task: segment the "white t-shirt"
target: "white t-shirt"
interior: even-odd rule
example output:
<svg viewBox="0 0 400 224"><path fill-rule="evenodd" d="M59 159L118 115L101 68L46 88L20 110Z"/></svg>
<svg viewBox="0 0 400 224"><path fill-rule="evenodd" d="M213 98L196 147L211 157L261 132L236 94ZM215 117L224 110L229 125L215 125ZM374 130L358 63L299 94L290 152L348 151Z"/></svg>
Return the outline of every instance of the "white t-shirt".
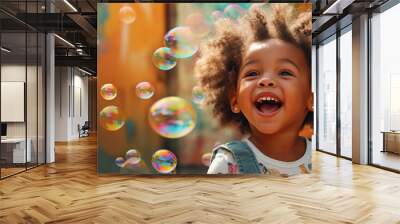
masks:
<svg viewBox="0 0 400 224"><path fill-rule="evenodd" d="M310 173L312 168L311 159L312 151L311 146L311 142L308 140L306 140L306 150L303 156L296 161L288 162L280 161L269 157L263 154L248 138L241 140L246 143L253 152L258 163L262 174L266 174L282 176L289 176L301 173ZM237 164L233 156L229 151L223 149L219 149L216 153L215 157L211 163L209 168L207 174L240 174Z"/></svg>

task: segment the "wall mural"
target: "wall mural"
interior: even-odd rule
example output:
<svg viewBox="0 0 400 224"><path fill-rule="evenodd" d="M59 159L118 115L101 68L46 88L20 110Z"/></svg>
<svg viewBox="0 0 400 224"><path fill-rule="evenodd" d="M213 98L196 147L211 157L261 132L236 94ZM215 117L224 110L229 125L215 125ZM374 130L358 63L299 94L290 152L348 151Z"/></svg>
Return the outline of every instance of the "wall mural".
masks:
<svg viewBox="0 0 400 224"><path fill-rule="evenodd" d="M98 143L98 173L103 174L223 174L264 173L284 176L311 171L310 141L312 133L312 101L308 100L311 94L311 53L307 51L311 46L311 4L238 3L98 3L98 112L99 116ZM283 148L288 145L294 149L283 155L274 149L278 146ZM255 57L257 63L246 68L247 57ZM297 165L291 166L274 167L276 163L269 166L268 160L279 163ZM275 145L264 139L280 141L283 145ZM276 57L289 50L291 57ZM286 140L283 135L292 136Z"/></svg>

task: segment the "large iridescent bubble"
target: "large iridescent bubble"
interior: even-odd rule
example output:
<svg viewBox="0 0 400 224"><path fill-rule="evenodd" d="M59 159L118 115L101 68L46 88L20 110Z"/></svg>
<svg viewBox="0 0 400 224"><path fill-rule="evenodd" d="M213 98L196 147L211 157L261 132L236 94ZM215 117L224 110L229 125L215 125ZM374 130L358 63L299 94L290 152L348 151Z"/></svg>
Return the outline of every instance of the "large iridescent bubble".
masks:
<svg viewBox="0 0 400 224"><path fill-rule="evenodd" d="M150 99L154 94L154 87L148 82L141 82L136 85L136 95L141 99Z"/></svg>
<svg viewBox="0 0 400 224"><path fill-rule="evenodd" d="M108 130L109 131L116 131L120 129L124 125L124 121L118 107L112 105L104 108L100 111L100 123L104 129Z"/></svg>
<svg viewBox="0 0 400 224"><path fill-rule="evenodd" d="M172 52L170 48L164 47L162 47L158 49L153 53L153 64L158 68L161 70L169 70L175 67L176 63L176 58L174 57Z"/></svg>
<svg viewBox="0 0 400 224"><path fill-rule="evenodd" d="M185 26L179 26L175 28L174 28L167 33L164 38L166 46L170 48L173 56L176 58L188 58L192 56L197 52L198 48L198 41L199 41L195 36L189 27Z"/></svg>
<svg viewBox="0 0 400 224"><path fill-rule="evenodd" d="M117 89L113 84L107 83L108 84L104 84L101 88L100 93L103 99L108 100L112 100L116 98L117 94Z"/></svg>
<svg viewBox="0 0 400 224"><path fill-rule="evenodd" d="M130 24L134 22L136 19L136 13L133 8L132 8L129 6L123 6L120 10L119 12L120 18L121 21L126 24Z"/></svg>
<svg viewBox="0 0 400 224"><path fill-rule="evenodd" d="M175 170L177 163L177 159L175 155L171 151L164 149L162 149L155 152L152 157L152 165L155 170L160 173L165 174L170 173Z"/></svg>
<svg viewBox="0 0 400 224"><path fill-rule="evenodd" d="M244 9L239 6L241 5L235 4L229 4L224 10L224 14L225 18L228 18L234 20L232 21L237 21L238 19L244 15L245 11Z"/></svg>
<svg viewBox="0 0 400 224"><path fill-rule="evenodd" d="M169 138L179 138L184 136L191 132L194 128L196 123L196 113L192 105L192 104L181 98L172 96L173 97L166 97L154 103L150 109L149 114L149 122L154 131L164 137Z"/></svg>

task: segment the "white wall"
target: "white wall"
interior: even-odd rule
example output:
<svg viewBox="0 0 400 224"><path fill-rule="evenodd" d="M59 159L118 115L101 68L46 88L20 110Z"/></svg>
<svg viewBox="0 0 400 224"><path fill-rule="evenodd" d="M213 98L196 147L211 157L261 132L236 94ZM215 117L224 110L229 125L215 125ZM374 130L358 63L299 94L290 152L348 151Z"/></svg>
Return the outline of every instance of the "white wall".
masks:
<svg viewBox="0 0 400 224"><path fill-rule="evenodd" d="M68 73L69 69L66 67L56 67L55 70L55 141L68 141L68 122L69 112L68 110L69 106L68 102L69 98L68 94L69 82L69 77Z"/></svg>
<svg viewBox="0 0 400 224"><path fill-rule="evenodd" d="M55 136L55 141L70 141L79 137L78 128L78 124L83 125L88 119L88 78L76 68L68 67L56 67L56 80L55 87L56 85L55 98L55 127L56 131Z"/></svg>
<svg viewBox="0 0 400 224"><path fill-rule="evenodd" d="M72 127L73 127L71 131L72 136L77 137L78 137L79 133L77 128L78 124L83 125L85 121L88 121L88 78L80 75L81 74L80 72L77 76L75 72L74 79L74 90L73 94L76 94L73 96L74 102L74 106L72 116L73 117L72 122Z"/></svg>

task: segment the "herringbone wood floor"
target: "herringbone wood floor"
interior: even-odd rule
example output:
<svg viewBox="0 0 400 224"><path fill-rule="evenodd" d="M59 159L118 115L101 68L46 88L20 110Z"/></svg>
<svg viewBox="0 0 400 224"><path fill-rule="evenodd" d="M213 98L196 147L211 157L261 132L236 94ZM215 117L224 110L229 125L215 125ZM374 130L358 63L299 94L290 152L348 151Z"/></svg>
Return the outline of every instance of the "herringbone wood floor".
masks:
<svg viewBox="0 0 400 224"><path fill-rule="evenodd" d="M164 177L160 178L121 176L99 177L96 172L96 139L92 137L80 141L57 145L56 156L57 160L55 164L40 167L7 179L0 181L0 223L210 223L375 223L400 223L400 175L367 166L352 165L351 162L318 152L313 153L313 173L309 175L302 175L289 178L259 177L250 176L234 177Z"/></svg>

